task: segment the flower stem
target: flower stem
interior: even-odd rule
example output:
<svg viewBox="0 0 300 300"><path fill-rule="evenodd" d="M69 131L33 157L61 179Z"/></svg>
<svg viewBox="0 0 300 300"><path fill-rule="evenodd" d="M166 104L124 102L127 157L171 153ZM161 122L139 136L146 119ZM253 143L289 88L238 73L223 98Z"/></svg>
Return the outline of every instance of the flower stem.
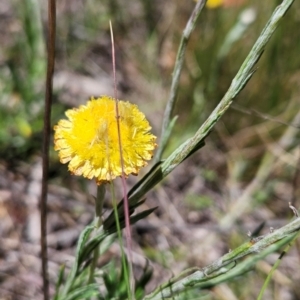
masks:
<svg viewBox="0 0 300 300"><path fill-rule="evenodd" d="M122 232L120 223L119 218L117 205L114 188L113 184L113 180L110 184L112 198L113 208L116 224L118 237L121 253L121 257L122 265L124 272L125 281L127 290L128 299L132 300L133 298L134 300L134 282L132 277L133 275L132 269L132 265L127 263L124 248L122 237Z"/></svg>
<svg viewBox="0 0 300 300"><path fill-rule="evenodd" d="M105 194L105 186L102 184L98 186L97 191L97 196L95 200L95 208L96 216L98 219L97 226L97 230L102 224L102 211ZM90 269L89 278L88 282L91 283L93 283L94 277L94 273L97 263L99 254L99 250L100 244L94 249L93 256L93 257Z"/></svg>

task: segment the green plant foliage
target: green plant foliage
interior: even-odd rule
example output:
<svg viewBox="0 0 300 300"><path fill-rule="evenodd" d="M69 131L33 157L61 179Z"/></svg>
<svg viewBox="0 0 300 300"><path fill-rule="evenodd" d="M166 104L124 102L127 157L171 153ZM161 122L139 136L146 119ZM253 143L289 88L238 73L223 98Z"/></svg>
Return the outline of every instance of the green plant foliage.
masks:
<svg viewBox="0 0 300 300"><path fill-rule="evenodd" d="M126 279L123 264L120 270L119 269L113 260L106 268L103 275L103 279L107 292L104 298L105 300L114 299L124 300L128 299L128 294L127 290ZM145 292L145 287L151 278L152 274L152 270L147 263L144 269L140 278L135 280L135 299L138 300L143 299ZM126 259L127 269L128 267L128 262Z"/></svg>
<svg viewBox="0 0 300 300"><path fill-rule="evenodd" d="M0 76L2 83L0 86L0 152L7 156L12 154L20 154L28 149L36 133L40 132L42 128L43 100L43 81L45 77L46 66L45 53L45 49L40 12L40 7L38 2L34 0L26 0L14 5L23 29L15 38L15 43L5 49L5 54L7 58L7 64L0 72Z"/></svg>
<svg viewBox="0 0 300 300"><path fill-rule="evenodd" d="M97 285L91 284L87 284L88 280L88 266L90 265L92 253L96 247L100 246L100 255L107 251L116 238L117 227L114 219L109 229L104 231L103 226L96 230L97 218L93 223L87 226L81 233L77 245L75 260L70 271L65 280L63 280L65 268L62 265L56 286L56 293L54 299L58 300L69 299L81 299L77 297L85 297L84 300L92 295L99 295L99 290L96 294L95 289ZM112 299L112 294L119 297L118 299L126 299L127 295L126 277L122 266L120 276L114 267L109 266L109 271L100 276L102 276L108 292L108 296L102 299ZM136 298L141 300L145 286L150 279L152 272L148 265L145 268L141 278L136 281L136 294L141 298ZM146 210L131 217L131 224L133 224L139 220L149 215L155 208ZM125 227L125 220L120 218L120 223L121 229ZM137 207L144 202L140 201L134 206ZM96 232L92 238L91 235L94 230ZM116 290L116 282L120 283L119 284Z"/></svg>

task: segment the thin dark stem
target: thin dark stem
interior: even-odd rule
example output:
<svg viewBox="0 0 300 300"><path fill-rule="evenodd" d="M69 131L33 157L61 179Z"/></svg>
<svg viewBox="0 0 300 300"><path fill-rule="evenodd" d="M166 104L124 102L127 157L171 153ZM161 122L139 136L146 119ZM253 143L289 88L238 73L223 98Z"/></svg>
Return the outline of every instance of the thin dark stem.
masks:
<svg viewBox="0 0 300 300"><path fill-rule="evenodd" d="M47 250L46 224L47 222L47 194L48 188L47 183L48 179L49 159L49 152L51 112L52 96L53 76L55 60L55 40L56 18L56 4L55 0L48 0L48 31L47 50L48 54L47 65L46 86L45 91L45 109L44 118L43 141L43 148L42 152L43 164L43 169L41 193L40 203L41 219L41 252L42 266L43 286L43 290L44 300L49 300L49 289L48 268L47 257L48 259Z"/></svg>

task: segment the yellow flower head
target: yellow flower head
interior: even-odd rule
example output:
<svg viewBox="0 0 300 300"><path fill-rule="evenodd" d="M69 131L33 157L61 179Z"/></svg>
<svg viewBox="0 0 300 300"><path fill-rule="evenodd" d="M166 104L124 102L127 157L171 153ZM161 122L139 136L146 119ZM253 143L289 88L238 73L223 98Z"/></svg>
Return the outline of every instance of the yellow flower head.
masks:
<svg viewBox="0 0 300 300"><path fill-rule="evenodd" d="M59 155L61 163L69 163L68 169L75 175L81 175L89 179L96 178L97 184L110 181L117 177L122 175L118 130L116 116L116 104L115 99L107 96L103 96L97 99L91 98L85 105L66 111L66 115L69 120L60 120L54 128L55 132L54 138L55 150L59 151ZM155 141L156 137L149 132L151 128L143 113L139 111L137 106L128 102L122 101L118 102L120 133L124 168L124 172L126 177L130 174L137 174L141 167L148 165L146 161L152 158L154 149L156 145Z"/></svg>
<svg viewBox="0 0 300 300"><path fill-rule="evenodd" d="M211 9L217 8L218 7L222 5L224 1L222 0L209 0L206 2L206 6Z"/></svg>

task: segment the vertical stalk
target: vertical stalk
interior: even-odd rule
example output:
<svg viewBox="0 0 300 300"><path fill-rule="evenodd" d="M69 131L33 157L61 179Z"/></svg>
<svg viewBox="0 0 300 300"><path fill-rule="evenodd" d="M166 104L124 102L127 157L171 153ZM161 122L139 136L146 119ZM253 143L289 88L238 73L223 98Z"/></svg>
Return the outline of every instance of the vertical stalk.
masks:
<svg viewBox="0 0 300 300"><path fill-rule="evenodd" d="M105 194L105 186L102 184L98 186L97 191L97 195L95 201L95 207L96 217L98 217L97 228L98 229L102 224L102 213L103 205ZM93 283L94 277L94 273L96 268L99 255L100 245L99 243L95 249L94 249L92 262L91 264L89 276L89 281L88 279L89 284Z"/></svg>
<svg viewBox="0 0 300 300"><path fill-rule="evenodd" d="M40 203L41 219L41 242L40 240L41 248L42 271L43 283L43 290L44 300L49 300L49 290L48 267L47 258L48 260L47 249L46 225L47 223L47 195L48 189L47 182L48 178L49 162L49 153L50 131L52 97L53 83L53 76L55 61L55 40L56 18L56 4L55 0L48 0L48 37L47 41L48 43L47 48L48 52L46 81L45 98L44 128L43 131L43 146L42 155L43 161L42 168L43 166L42 182Z"/></svg>
<svg viewBox="0 0 300 300"><path fill-rule="evenodd" d="M129 265L130 269L127 268L128 264L127 265L124 249L122 237L122 232L119 219L118 208L114 189L113 182L111 182L110 187L111 187L111 191L113 207L113 211L116 223L116 225L118 237L121 253L122 266L124 271L128 299L133 300L134 298L134 289L132 289L132 285L131 280L129 277L130 274L133 274L131 265L129 262Z"/></svg>
<svg viewBox="0 0 300 300"><path fill-rule="evenodd" d="M135 284L133 276L132 267L132 251L131 247L132 241L130 223L129 205L128 201L127 190L124 166L123 150L122 143L120 123L119 105L119 101L117 97L116 75L115 60L115 55L114 40L112 24L110 20L110 29L112 49L112 61L113 67L114 89L114 96L116 105L115 106L115 110L117 126L118 139L120 158L120 163L122 171L122 176L121 176L123 191L124 206L125 224L125 229L126 243L128 250L129 263L130 289L133 293L135 289ZM132 299L134 298L129 298Z"/></svg>

